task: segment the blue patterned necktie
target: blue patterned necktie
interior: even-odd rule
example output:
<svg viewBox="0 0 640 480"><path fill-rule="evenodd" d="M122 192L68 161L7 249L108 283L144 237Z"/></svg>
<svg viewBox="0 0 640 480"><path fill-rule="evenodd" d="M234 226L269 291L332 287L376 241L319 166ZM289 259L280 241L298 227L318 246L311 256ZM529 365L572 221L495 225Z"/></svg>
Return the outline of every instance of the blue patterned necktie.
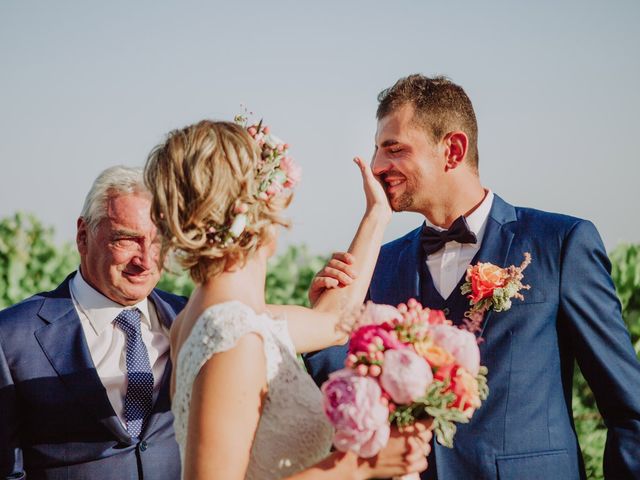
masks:
<svg viewBox="0 0 640 480"><path fill-rule="evenodd" d="M129 434L134 438L139 437L145 420L151 410L154 380L147 349L142 340L141 331L141 312L137 308L123 310L113 322L126 334L126 362L128 383L124 403L124 412Z"/></svg>

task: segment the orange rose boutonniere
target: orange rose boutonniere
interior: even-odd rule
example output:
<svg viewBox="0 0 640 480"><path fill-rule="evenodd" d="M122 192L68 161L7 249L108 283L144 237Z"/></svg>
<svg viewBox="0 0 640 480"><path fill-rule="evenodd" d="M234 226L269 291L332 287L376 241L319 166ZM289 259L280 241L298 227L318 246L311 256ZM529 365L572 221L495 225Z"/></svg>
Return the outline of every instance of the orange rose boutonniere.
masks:
<svg viewBox="0 0 640 480"><path fill-rule="evenodd" d="M531 287L522 283L523 272L531 262L531 254L525 251L524 255L525 259L520 266L510 266L506 268L502 268L490 263L479 263L468 267L465 282L461 288L461 292L469 297L471 308L465 313L467 328L474 332L479 331L485 313L490 309L498 312L507 310L511 307L513 298L524 300L521 290L527 290Z"/></svg>

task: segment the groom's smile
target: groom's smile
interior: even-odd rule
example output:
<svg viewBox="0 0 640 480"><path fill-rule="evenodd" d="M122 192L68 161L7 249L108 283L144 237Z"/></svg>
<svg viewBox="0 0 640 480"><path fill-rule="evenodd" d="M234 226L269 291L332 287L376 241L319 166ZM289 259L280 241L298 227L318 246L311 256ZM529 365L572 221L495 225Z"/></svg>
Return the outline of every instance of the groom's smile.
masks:
<svg viewBox="0 0 640 480"><path fill-rule="evenodd" d="M385 174L382 178L386 193L390 200L399 192L403 190L405 186L406 181L406 177L402 176L395 172Z"/></svg>

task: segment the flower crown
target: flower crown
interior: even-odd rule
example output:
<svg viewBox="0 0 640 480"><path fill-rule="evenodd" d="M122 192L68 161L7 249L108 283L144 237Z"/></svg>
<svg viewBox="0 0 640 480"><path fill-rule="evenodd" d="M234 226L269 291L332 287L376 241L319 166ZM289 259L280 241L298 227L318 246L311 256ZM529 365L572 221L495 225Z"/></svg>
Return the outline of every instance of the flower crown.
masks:
<svg viewBox="0 0 640 480"><path fill-rule="evenodd" d="M301 176L301 169L288 154L289 145L270 133L269 127L260 120L257 124L250 124L247 116L243 114L235 115L234 122L245 128L250 135L260 148L260 157L255 172L257 191L251 192L253 197L259 201L267 203L273 198L291 191L300 180ZM249 208L247 204L237 200L233 205L231 218L223 225L209 225L206 232L208 243L226 247L230 246L249 227L247 212Z"/></svg>

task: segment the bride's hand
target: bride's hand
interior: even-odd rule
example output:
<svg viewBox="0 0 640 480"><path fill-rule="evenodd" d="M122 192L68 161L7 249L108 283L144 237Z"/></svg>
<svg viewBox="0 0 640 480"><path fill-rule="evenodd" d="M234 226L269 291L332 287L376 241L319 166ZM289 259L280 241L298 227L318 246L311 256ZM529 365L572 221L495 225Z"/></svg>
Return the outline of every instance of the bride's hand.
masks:
<svg viewBox="0 0 640 480"><path fill-rule="evenodd" d="M354 162L360 169L363 181L363 187L365 195L367 212L375 212L383 216L385 220L389 221L392 213L391 208L383 187L379 181L374 175L369 165L364 162L360 157L355 157Z"/></svg>
<svg viewBox="0 0 640 480"><path fill-rule="evenodd" d="M361 459L361 470L364 474L364 478L380 478L405 475L426 470L428 466L426 458L430 451L432 420L418 422L413 426L400 431L392 426L391 436L386 446L374 457L370 459Z"/></svg>

